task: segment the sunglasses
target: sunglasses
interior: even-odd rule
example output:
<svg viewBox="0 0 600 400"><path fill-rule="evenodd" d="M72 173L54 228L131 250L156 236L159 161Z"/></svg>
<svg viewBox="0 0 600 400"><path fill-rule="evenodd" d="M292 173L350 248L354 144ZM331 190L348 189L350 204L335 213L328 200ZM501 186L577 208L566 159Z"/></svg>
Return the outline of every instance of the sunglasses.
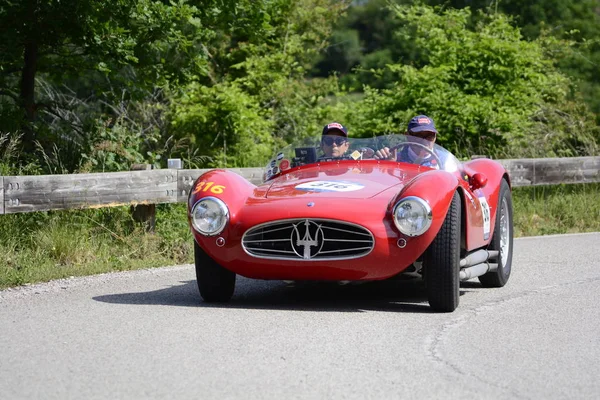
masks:
<svg viewBox="0 0 600 400"><path fill-rule="evenodd" d="M347 139L343 137L338 137L340 136L336 137L323 137L322 140L323 143L328 146L332 146L334 142L338 147L347 142Z"/></svg>
<svg viewBox="0 0 600 400"><path fill-rule="evenodd" d="M413 133L409 132L408 134L411 136L417 137L428 141L434 141L436 137L436 134L433 132L427 132Z"/></svg>

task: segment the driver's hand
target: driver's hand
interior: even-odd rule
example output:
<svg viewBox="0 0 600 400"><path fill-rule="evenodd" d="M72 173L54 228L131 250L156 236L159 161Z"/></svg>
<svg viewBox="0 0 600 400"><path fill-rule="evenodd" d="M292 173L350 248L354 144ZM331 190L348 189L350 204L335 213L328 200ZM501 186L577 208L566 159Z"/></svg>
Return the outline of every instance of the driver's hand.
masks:
<svg viewBox="0 0 600 400"><path fill-rule="evenodd" d="M385 147L381 149L376 151L374 155L375 160L376 159L383 160L389 160L393 159L393 154L388 147Z"/></svg>

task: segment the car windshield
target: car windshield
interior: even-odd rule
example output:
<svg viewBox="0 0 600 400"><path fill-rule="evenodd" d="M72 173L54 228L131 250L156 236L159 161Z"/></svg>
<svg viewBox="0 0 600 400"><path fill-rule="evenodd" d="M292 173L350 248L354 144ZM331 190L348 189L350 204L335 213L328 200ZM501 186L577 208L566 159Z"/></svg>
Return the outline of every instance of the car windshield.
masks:
<svg viewBox="0 0 600 400"><path fill-rule="evenodd" d="M273 178L288 170L296 167L318 163L320 165L327 163L334 163L344 160L351 160L356 161L374 159L378 150L387 149L389 153L389 160L393 161L416 164L432 168L445 170L449 172L454 172L458 170L460 163L448 150L423 138L401 134L394 134L369 138L347 138L339 136L318 136L300 139L277 151L267 164L263 177L265 181Z"/></svg>

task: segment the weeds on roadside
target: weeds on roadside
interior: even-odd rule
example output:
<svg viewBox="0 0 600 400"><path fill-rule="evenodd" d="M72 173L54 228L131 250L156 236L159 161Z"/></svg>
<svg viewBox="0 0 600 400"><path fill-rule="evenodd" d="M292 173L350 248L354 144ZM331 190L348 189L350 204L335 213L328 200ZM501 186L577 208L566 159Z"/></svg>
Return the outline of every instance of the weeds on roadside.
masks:
<svg viewBox="0 0 600 400"><path fill-rule="evenodd" d="M582 184L544 186L515 188L513 192L515 236L529 236L596 231L600 231L600 184L594 183Z"/></svg>
<svg viewBox="0 0 600 400"><path fill-rule="evenodd" d="M0 252L4 255L0 261L0 288L72 276L79 276L114 271L129 270L187 263L192 261L192 239L187 223L185 205L181 204L173 205L166 204L157 206L157 221L155 233L147 233L141 225L134 222L129 213L129 207L120 207L89 210L41 212L0 216Z"/></svg>

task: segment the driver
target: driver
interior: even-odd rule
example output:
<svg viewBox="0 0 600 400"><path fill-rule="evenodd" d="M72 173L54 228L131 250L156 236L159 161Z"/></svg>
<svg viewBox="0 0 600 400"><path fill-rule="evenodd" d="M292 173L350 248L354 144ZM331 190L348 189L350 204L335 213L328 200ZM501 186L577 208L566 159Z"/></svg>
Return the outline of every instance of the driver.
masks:
<svg viewBox="0 0 600 400"><path fill-rule="evenodd" d="M348 136L348 129L341 124L336 122L332 122L324 126L322 133L321 144L320 148L324 155L319 158L339 158L344 156L349 147Z"/></svg>
<svg viewBox="0 0 600 400"><path fill-rule="evenodd" d="M396 156L396 160L401 162L414 163L433 168L438 168L440 167L432 154L437 135L437 131L435 127L434 122L431 118L425 115L419 115L412 118L409 123L407 129L407 142L411 142L423 145L430 149L429 151L422 147L417 145L411 146L404 146ZM374 159L385 159L389 160L394 159L394 151L390 151L388 146L376 151L374 155Z"/></svg>

